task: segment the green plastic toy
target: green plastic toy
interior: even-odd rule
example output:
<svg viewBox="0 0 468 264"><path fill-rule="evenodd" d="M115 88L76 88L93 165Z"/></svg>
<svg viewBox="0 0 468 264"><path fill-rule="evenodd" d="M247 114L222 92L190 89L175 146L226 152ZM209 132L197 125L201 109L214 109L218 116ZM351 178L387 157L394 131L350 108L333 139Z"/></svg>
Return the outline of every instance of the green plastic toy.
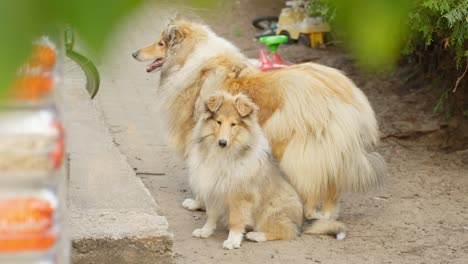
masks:
<svg viewBox="0 0 468 264"><path fill-rule="evenodd" d="M288 42L289 38L287 36L283 35L277 35L273 36L265 36L260 38L259 41L266 44L271 54L275 54L280 44Z"/></svg>

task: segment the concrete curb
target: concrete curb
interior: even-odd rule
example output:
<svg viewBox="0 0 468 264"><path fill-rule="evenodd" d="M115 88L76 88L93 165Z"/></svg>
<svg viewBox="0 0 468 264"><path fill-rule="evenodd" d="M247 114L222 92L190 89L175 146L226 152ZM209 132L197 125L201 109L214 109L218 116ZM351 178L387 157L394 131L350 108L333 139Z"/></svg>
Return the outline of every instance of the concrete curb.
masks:
<svg viewBox="0 0 468 264"><path fill-rule="evenodd" d="M173 235L169 232L166 218L158 214L158 206L153 198L116 147L100 113L98 106L90 100L87 91L65 85L61 97L64 118L67 134L67 149L69 153L68 217L72 241L72 257L73 263L172 263L172 251Z"/></svg>

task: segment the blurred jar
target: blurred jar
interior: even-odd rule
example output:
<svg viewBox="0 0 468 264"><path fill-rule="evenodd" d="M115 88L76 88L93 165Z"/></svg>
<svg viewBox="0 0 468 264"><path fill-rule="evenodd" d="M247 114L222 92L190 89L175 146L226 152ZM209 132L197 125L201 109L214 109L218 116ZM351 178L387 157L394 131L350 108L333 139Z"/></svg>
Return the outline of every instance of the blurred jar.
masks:
<svg viewBox="0 0 468 264"><path fill-rule="evenodd" d="M70 244L66 229L66 174L62 164L64 159L64 133L57 105L57 89L61 89L63 78L61 68L64 52L61 31L40 38L34 42L31 56L17 72L16 78L7 92L0 100L0 263L56 263L65 264L70 263Z"/></svg>

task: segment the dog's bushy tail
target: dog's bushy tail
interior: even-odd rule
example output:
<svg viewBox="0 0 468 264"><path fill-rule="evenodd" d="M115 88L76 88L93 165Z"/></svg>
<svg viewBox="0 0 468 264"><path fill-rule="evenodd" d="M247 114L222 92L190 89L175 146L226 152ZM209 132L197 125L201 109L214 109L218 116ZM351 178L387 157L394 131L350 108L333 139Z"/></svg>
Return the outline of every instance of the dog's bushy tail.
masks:
<svg viewBox="0 0 468 264"><path fill-rule="evenodd" d="M338 240L343 240L346 236L346 226L342 223L338 221L334 220L318 219L311 220L306 220L303 225L303 234L320 235L329 235L333 236Z"/></svg>
<svg viewBox="0 0 468 264"><path fill-rule="evenodd" d="M367 191L376 187L381 188L383 179L386 172L386 164L384 160L381 155L376 152L370 152L372 153L367 153L357 160L355 160L355 164L351 167L355 170L351 177L355 177L351 182L351 190L355 192L363 192Z"/></svg>

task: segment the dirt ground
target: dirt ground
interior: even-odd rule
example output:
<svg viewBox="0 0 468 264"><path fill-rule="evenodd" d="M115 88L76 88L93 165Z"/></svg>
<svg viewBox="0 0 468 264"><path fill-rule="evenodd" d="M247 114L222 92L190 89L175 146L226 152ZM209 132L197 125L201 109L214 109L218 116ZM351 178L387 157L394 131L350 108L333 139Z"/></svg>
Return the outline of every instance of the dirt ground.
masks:
<svg viewBox="0 0 468 264"><path fill-rule="evenodd" d="M357 68L351 56L333 46L323 50L314 50L296 45L279 47L281 54L287 59L293 61L312 61L322 63L342 70L361 87L367 95L377 114L382 134L382 143L378 150L388 163L388 171L383 189L368 194L350 194L342 199L340 219L349 226L349 235L344 241L338 241L330 237L305 235L293 241L280 241L261 243L244 242L241 249L228 251L222 249L222 243L227 236L227 230L218 230L212 238L198 239L191 236L193 229L201 227L205 220L205 212L190 212L179 206L184 199L191 196L187 181L187 171L185 165L164 144L159 136L158 114L154 109L154 91L157 87L158 75L147 75L144 71L144 66L133 61L129 54L145 42L156 38L172 7L153 4L146 5L124 23L117 33L110 56L100 67L104 82L115 84L115 90L101 90L98 99L107 123L116 143L159 204L161 212L166 215L174 235L174 258L176 263L394 263L468 263L468 150L464 136L468 135L468 130L454 129L455 125L433 114L431 110L435 102L432 88L421 85L405 83L400 73L386 76L364 73ZM220 3L223 11L197 10L177 7L179 14L195 13L200 15L221 35L232 41L250 56L256 56L260 44L253 40L254 30L249 21L255 16L277 14L282 6L282 0L272 4L267 0L255 1L241 0L230 4Z"/></svg>

